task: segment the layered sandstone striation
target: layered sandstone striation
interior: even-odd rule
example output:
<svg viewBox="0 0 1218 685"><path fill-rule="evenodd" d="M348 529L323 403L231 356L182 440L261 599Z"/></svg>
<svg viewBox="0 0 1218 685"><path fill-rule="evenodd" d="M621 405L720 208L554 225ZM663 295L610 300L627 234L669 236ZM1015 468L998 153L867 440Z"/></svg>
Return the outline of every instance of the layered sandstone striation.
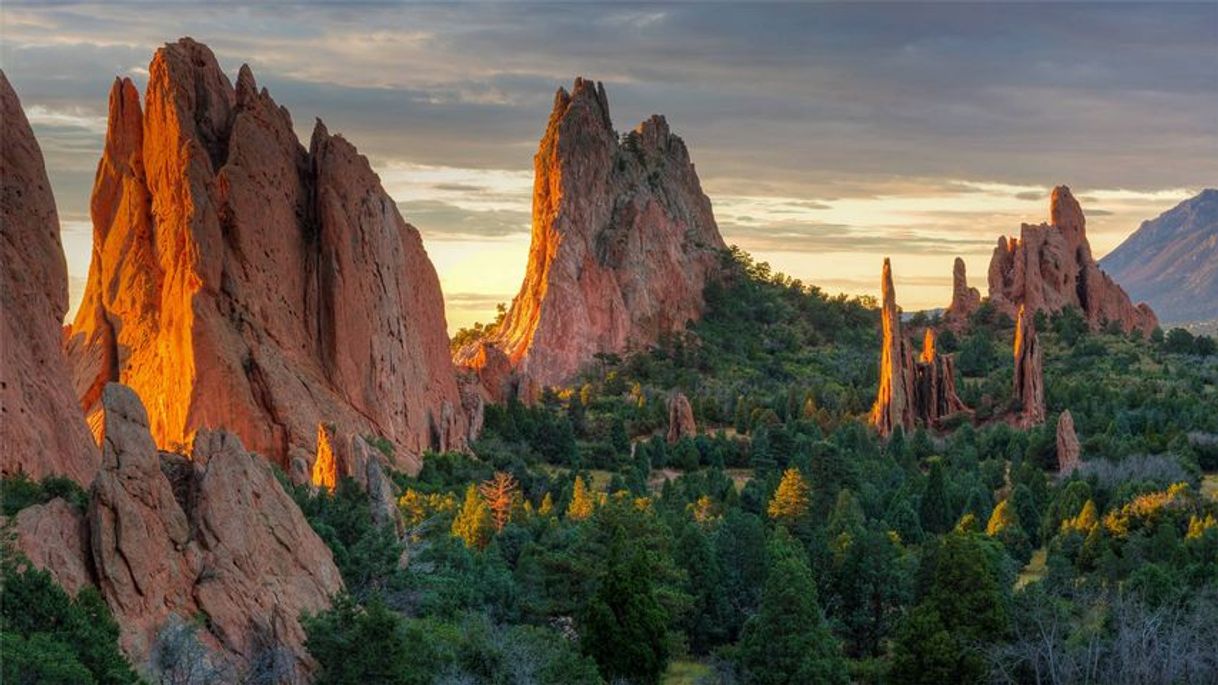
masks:
<svg viewBox="0 0 1218 685"><path fill-rule="evenodd" d="M1052 192L1050 203L1050 222L1037 225L1023 224L1019 238L1000 237L989 267L989 299L997 310L1014 317L1022 306L1030 312L1054 313L1069 307L1078 308L1094 330L1111 322L1127 332L1137 330L1148 336L1158 324L1155 314L1146 304L1134 305L1126 294L1099 266L1093 257L1085 232L1086 222L1082 209L1066 186L1058 186Z"/></svg>
<svg viewBox="0 0 1218 685"><path fill-rule="evenodd" d="M543 388L565 382L598 353L619 353L653 344L664 334L679 330L703 313L703 289L725 246L683 140L671 133L663 116L653 116L620 139L612 126L604 86L579 78L570 93L560 88L534 163L535 173L531 245L525 279L503 322L482 341L464 347L455 354L458 363L477 371L492 398L515 392L529 399Z"/></svg>
<svg viewBox="0 0 1218 685"><path fill-rule="evenodd" d="M666 437L668 443L673 444L684 438L696 437L697 431L692 407L688 398L684 393L676 392L670 398L668 404L668 429Z"/></svg>
<svg viewBox="0 0 1218 685"><path fill-rule="evenodd" d="M1014 362L1014 400L1018 410L1016 420L1020 425L1029 426L1043 423L1046 416L1043 370L1043 352L1038 340L1031 313L1024 306L1020 306L1017 315L1013 350Z"/></svg>
<svg viewBox="0 0 1218 685"><path fill-rule="evenodd" d="M236 433L249 448L292 470L295 457L311 460L320 423L336 426L335 451L346 452L358 436L376 435L392 444L398 468L417 469L417 456L428 447L463 448L469 435L448 344L440 285L416 229L405 222L364 156L318 121L308 150L296 139L291 119L243 65L234 88L207 47L187 38L159 49L152 61L143 106L130 80L116 80L110 96L109 125L91 202L95 244L84 299L66 342L78 395L96 433L101 390L111 380L128 384L147 402L153 439L163 449L190 444L198 429L223 427Z"/></svg>
<svg viewBox="0 0 1218 685"><path fill-rule="evenodd" d="M1068 476L1079 467L1081 456L1081 446L1075 430L1074 420L1069 410L1063 410L1058 419L1056 433L1056 448L1059 474L1063 477Z"/></svg>
<svg viewBox="0 0 1218 685"><path fill-rule="evenodd" d="M900 310L897 305L890 262L886 257L884 262L881 283L882 302L881 313L881 332L882 336L879 387L869 420L881 435L888 436L898 427L908 432L919 426L930 428L938 427L943 419L962 412L971 412L957 396L954 356L937 354L933 329L926 329L921 355L915 360L911 343L901 331Z"/></svg>
<svg viewBox="0 0 1218 685"><path fill-rule="evenodd" d="M37 480L55 474L67 476L87 486L98 468L99 453L83 422L61 350L62 323L68 307L68 275L60 238L58 214L40 149L20 103L6 76L0 71L0 302L0 474L9 475L22 472Z"/></svg>
<svg viewBox="0 0 1218 685"><path fill-rule="evenodd" d="M125 386L110 383L102 391L103 466L94 484L88 513L89 547L97 585L120 623L122 647L137 664L145 661L158 631L172 619L206 615L203 641L237 669L247 668L271 649L286 649L292 656L292 670L301 675L311 669L298 616L327 608L331 596L342 589L342 581L328 549L275 478L269 463L246 452L238 438L230 433L201 430L195 437L191 459L159 454L150 434L148 416L135 393Z"/></svg>
<svg viewBox="0 0 1218 685"><path fill-rule="evenodd" d="M953 267L953 290L952 301L943 316L944 322L950 327L958 330L966 326L971 315L981 307L981 295L977 289L969 286L967 280L966 265L962 258L956 256Z"/></svg>

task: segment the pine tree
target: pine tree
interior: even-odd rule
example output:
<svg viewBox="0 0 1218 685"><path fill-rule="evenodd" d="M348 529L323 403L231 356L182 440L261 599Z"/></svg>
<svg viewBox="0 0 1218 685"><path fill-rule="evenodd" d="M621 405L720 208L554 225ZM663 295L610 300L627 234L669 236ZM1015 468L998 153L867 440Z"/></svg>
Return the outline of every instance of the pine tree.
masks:
<svg viewBox="0 0 1218 685"><path fill-rule="evenodd" d="M740 644L740 658L745 682L755 685L791 685L807 683L849 683L845 660L840 653L838 643L829 630L817 601L817 590L803 550L785 530L780 528L770 546L771 565L764 587L760 609L745 625Z"/></svg>
<svg viewBox="0 0 1218 685"><path fill-rule="evenodd" d="M770 501L767 512L771 518L789 525L796 523L803 519L808 512L810 497L810 490L799 470L795 468L788 468L784 473L778 487Z"/></svg>
<svg viewBox="0 0 1218 685"><path fill-rule="evenodd" d="M621 679L633 682L653 684L658 682L667 665L667 614L656 598L652 574L642 550L630 548L623 528L614 532L605 561L607 569L595 594L584 612L580 627L581 644L584 652L595 660L603 676L610 681Z"/></svg>
<svg viewBox="0 0 1218 685"><path fill-rule="evenodd" d="M571 520L583 520L588 518L593 513L594 505L593 501L584 483L582 477L576 476L573 486L572 495L566 511L566 517Z"/></svg>
<svg viewBox="0 0 1218 685"><path fill-rule="evenodd" d="M470 548L482 549L490 542L492 525L489 509L479 493L476 485L471 483L467 489L462 507L453 522L451 530L452 535L463 540L466 546Z"/></svg>
<svg viewBox="0 0 1218 685"><path fill-rule="evenodd" d="M553 513L553 500L550 492L546 492L537 511L537 514L542 517L550 517Z"/></svg>
<svg viewBox="0 0 1218 685"><path fill-rule="evenodd" d="M518 484L514 477L505 472L496 472L492 479L486 481L479 485L478 489L491 513L496 531L501 532L506 524L510 521L512 510L518 494Z"/></svg>
<svg viewBox="0 0 1218 685"><path fill-rule="evenodd" d="M674 552L674 559L686 572L685 592L693 598L693 606L683 615L684 631L689 639L689 645L692 652L699 655L708 653L712 648L727 642L729 622L728 615L731 609L726 596L723 569L707 536L698 525L686 524L679 535Z"/></svg>
<svg viewBox="0 0 1218 685"><path fill-rule="evenodd" d="M956 520L955 514L950 506L946 490L945 476L941 459L933 459L930 463L930 469L925 490L922 498L919 512L923 529L929 532L941 534L951 529Z"/></svg>

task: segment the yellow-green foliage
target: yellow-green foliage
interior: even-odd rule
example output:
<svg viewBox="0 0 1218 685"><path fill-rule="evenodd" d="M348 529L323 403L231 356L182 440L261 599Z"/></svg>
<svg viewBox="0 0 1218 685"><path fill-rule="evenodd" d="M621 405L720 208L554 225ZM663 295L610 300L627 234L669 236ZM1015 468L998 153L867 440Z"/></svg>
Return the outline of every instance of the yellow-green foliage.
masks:
<svg viewBox="0 0 1218 685"><path fill-rule="evenodd" d="M770 517L776 520L789 523L799 520L808 513L809 503L809 487L798 469L790 468L785 471L778 487L771 500L767 511Z"/></svg>

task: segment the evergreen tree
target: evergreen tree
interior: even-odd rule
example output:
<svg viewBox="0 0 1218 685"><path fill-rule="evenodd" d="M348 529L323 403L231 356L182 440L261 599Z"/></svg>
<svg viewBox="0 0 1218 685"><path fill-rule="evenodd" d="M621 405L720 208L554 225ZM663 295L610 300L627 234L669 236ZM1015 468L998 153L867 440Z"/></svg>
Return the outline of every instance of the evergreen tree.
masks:
<svg viewBox="0 0 1218 685"><path fill-rule="evenodd" d="M849 683L849 676L837 642L830 632L817 602L817 590L804 553L798 543L781 527L770 546L771 564L764 588L760 610L745 625L739 650L744 682L754 685L791 685L809 683Z"/></svg>
<svg viewBox="0 0 1218 685"><path fill-rule="evenodd" d="M723 522L714 533L714 548L724 576L724 591L730 605L727 625L729 641L738 639L745 618L755 612L761 601L761 592L769 565L764 522L756 515L732 509L725 516Z"/></svg>
<svg viewBox="0 0 1218 685"><path fill-rule="evenodd" d="M929 473L921 502L919 511L922 527L925 531L938 534L944 533L951 529L956 522L955 512L950 504L946 488L945 477L942 461L936 458L931 460Z"/></svg>
<svg viewBox="0 0 1218 685"><path fill-rule="evenodd" d="M651 570L642 551L628 545L624 529L614 531L605 562L607 569L594 596L584 612L580 627L581 642L584 653L592 657L607 680L624 679L640 683L657 684L667 665L668 653L666 640L667 616L656 597Z"/></svg>
<svg viewBox="0 0 1218 685"><path fill-rule="evenodd" d="M383 683L387 685L409 685L417 682L413 677L408 647L403 638L403 620L399 615L386 608L379 599L374 598L361 608L348 595L341 595L335 599L332 609L314 616L306 616L302 622L307 635L306 647L318 663L317 682L332 685L361 685L365 683Z"/></svg>
<svg viewBox="0 0 1218 685"><path fill-rule="evenodd" d="M675 560L686 572L686 593L693 598L693 605L683 617L683 625L692 652L699 655L708 653L712 648L725 643L728 637L730 607L725 590L725 578L722 567L708 538L697 525L685 524L679 536L674 552Z"/></svg>

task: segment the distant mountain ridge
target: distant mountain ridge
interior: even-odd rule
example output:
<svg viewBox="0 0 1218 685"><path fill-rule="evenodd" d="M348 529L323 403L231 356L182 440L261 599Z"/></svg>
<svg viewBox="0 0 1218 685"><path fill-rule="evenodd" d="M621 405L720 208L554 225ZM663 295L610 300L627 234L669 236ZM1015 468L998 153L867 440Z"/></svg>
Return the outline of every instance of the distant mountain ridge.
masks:
<svg viewBox="0 0 1218 685"><path fill-rule="evenodd" d="M1218 319L1218 189L1211 188L1165 212L1155 219L1146 221L1124 242L1100 261L1100 265L1136 300L1149 303L1165 324L1175 324Z"/></svg>

